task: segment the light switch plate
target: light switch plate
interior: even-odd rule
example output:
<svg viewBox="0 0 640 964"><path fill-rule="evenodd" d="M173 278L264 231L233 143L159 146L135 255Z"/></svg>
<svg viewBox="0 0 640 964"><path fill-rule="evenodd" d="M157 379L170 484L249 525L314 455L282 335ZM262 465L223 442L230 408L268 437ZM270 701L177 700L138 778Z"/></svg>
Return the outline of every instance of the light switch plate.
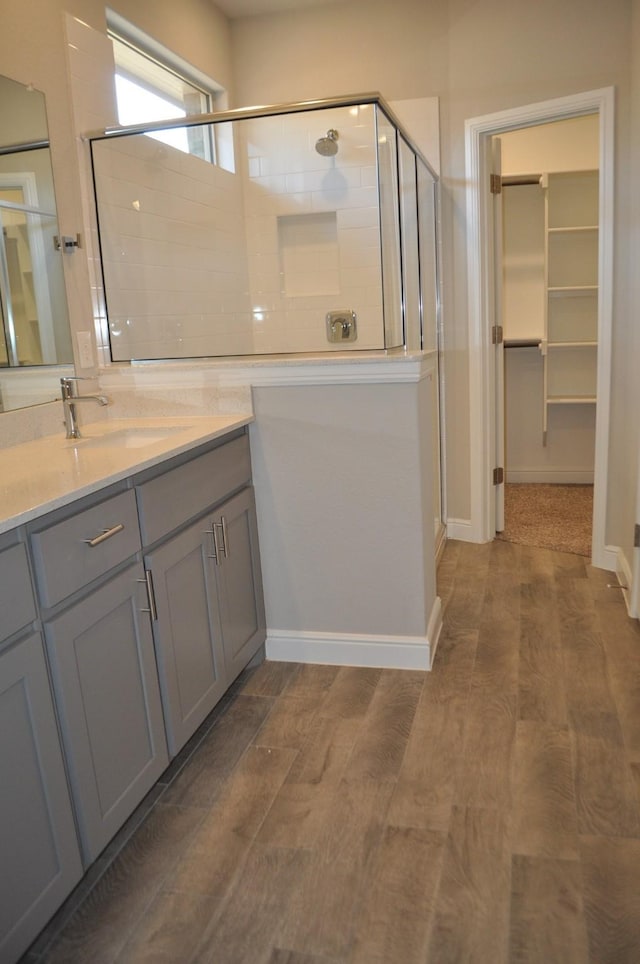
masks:
<svg viewBox="0 0 640 964"><path fill-rule="evenodd" d="M85 369L94 367L95 361L90 331L78 331L76 334L76 341L79 367Z"/></svg>

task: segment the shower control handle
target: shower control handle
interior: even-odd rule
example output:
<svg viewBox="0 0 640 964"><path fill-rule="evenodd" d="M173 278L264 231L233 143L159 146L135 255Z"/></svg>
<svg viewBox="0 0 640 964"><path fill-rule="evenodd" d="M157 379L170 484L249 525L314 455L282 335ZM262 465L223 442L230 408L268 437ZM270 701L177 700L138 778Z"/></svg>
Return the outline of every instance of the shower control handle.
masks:
<svg viewBox="0 0 640 964"><path fill-rule="evenodd" d="M327 340L332 343L343 342L351 342L355 341L357 337L356 320L356 313L349 309L331 311L326 314L326 328Z"/></svg>

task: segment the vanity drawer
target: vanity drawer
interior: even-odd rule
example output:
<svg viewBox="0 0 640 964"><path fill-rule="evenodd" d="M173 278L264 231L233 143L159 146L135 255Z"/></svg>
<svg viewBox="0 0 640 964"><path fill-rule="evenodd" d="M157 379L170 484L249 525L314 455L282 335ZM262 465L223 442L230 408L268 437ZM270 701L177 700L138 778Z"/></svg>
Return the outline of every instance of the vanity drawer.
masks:
<svg viewBox="0 0 640 964"><path fill-rule="evenodd" d="M36 612L25 546L22 542L0 551L0 640L6 639L36 618Z"/></svg>
<svg viewBox="0 0 640 964"><path fill-rule="evenodd" d="M136 486L143 545L150 545L222 499L230 493L249 483L251 479L249 437L245 434Z"/></svg>
<svg viewBox="0 0 640 964"><path fill-rule="evenodd" d="M135 495L132 490L128 490L80 511L75 515L32 534L31 540L39 594L44 605L50 607L105 573L134 554L140 547Z"/></svg>

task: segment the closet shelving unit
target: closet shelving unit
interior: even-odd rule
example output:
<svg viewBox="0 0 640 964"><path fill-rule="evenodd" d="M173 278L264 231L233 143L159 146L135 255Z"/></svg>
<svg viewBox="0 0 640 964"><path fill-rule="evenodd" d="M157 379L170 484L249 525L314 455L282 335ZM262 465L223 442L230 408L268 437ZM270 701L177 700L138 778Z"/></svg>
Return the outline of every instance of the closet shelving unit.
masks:
<svg viewBox="0 0 640 964"><path fill-rule="evenodd" d="M547 442L548 417L551 406L564 405L594 405L596 401L597 369L598 273L598 170L543 174L540 182L545 194L545 281L546 289L544 335L540 346L544 362L543 384L544 388L543 445Z"/></svg>

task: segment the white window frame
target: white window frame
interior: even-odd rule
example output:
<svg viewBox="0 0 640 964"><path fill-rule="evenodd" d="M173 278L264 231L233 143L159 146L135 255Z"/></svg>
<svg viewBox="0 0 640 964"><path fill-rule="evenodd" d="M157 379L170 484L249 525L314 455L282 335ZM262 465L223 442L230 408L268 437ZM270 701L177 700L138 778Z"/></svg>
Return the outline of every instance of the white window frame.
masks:
<svg viewBox="0 0 640 964"><path fill-rule="evenodd" d="M206 98L207 102L205 113L224 108L225 92L221 86L115 12L107 9L107 20L108 36L128 46L133 52L183 81ZM204 146L205 158L215 163L215 151L214 138L210 136ZM179 119L182 114L178 113L172 118L166 118L172 120ZM144 124L146 119L142 118L135 123ZM187 112L186 117L191 115Z"/></svg>

